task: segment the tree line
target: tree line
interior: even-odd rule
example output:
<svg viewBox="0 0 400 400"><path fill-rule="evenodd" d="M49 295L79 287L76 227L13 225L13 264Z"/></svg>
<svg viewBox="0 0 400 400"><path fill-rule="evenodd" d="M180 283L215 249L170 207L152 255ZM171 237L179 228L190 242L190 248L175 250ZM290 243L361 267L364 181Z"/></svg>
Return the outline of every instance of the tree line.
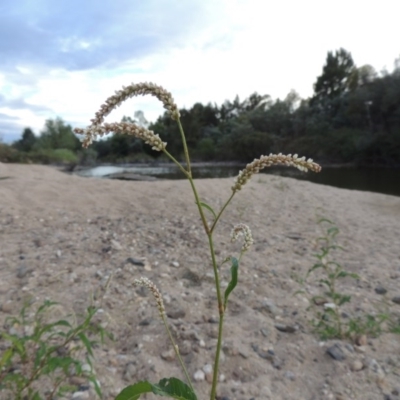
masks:
<svg viewBox="0 0 400 400"><path fill-rule="evenodd" d="M188 146L193 159L199 161L226 161L249 162L260 155L260 151L265 154L272 152L298 153L325 163L348 163L362 165L377 165L400 166L400 58L396 60L393 72L382 71L378 74L371 65L356 66L350 53L343 48L333 52L328 52L321 74L315 81L313 95L307 99L301 99L295 91L291 91L284 99L273 100L269 95L252 94L243 101L238 97L221 105L196 103L190 109L180 109L181 121L186 133ZM136 138L124 135L113 135L96 142L90 149L83 151L71 127L59 119L46 121L45 129L37 138L29 127L24 130L21 139L12 144L8 150L13 154L13 161L52 162L63 161L79 163L110 162L131 162L152 159L162 156ZM142 112L138 111L132 117L124 117L123 120L133 122L152 130L160 135L167 144L170 153L180 155L183 151L178 128L166 113L152 123L147 122ZM0 159L5 157L0 149Z"/></svg>

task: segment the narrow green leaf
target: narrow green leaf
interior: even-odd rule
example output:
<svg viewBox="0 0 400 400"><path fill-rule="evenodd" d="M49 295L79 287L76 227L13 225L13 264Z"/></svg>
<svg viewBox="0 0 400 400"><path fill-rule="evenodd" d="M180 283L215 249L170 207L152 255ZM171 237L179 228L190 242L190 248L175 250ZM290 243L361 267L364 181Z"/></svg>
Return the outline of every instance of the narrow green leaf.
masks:
<svg viewBox="0 0 400 400"><path fill-rule="evenodd" d="M215 219L217 218L215 211L213 210L211 206L210 206L206 203L202 202L198 203L203 207L205 208L212 213Z"/></svg>
<svg viewBox="0 0 400 400"><path fill-rule="evenodd" d="M8 334L4 332L0 335L6 340L11 341L19 355L20 355L22 359L25 359L26 352L25 348L25 344L23 340L14 335L12 335Z"/></svg>
<svg viewBox="0 0 400 400"><path fill-rule="evenodd" d="M100 399L101 397L102 399L102 393L101 389L97 380L94 376L90 376L89 378L88 376L89 382L90 380L93 384L96 392Z"/></svg>
<svg viewBox="0 0 400 400"><path fill-rule="evenodd" d="M78 336L81 340L85 346L87 351L89 354L89 355L93 357L92 346L91 342L89 340L86 335L82 332L78 334Z"/></svg>
<svg viewBox="0 0 400 400"><path fill-rule="evenodd" d="M238 269L239 265L238 260L234 257L231 258L232 263L231 270L231 280L228 285L225 291L224 298L224 307L226 307L227 301L230 294L236 286L237 285L238 277Z"/></svg>
<svg viewBox="0 0 400 400"><path fill-rule="evenodd" d="M0 361L0 372L4 366L6 366L12 357L13 353L13 349L12 348L8 348L3 354L3 355Z"/></svg>

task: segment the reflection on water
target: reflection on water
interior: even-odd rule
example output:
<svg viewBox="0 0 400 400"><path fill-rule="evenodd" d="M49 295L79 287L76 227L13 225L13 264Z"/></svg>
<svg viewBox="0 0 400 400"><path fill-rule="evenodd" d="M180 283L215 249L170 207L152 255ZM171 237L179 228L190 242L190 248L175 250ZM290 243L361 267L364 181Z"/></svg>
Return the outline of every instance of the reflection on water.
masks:
<svg viewBox="0 0 400 400"><path fill-rule="evenodd" d="M323 168L321 172L317 174L313 173L304 173L292 168L286 168L272 167L261 172L267 173L299 179L303 179L318 183L342 188L383 193L400 196L400 169L380 168L329 167ZM112 174L128 172L139 175L144 175L156 177L160 179L183 179L184 177L181 171L175 165L149 166L130 166L125 167L113 166L101 166L90 169L79 171L78 175L89 177L106 177ZM194 178L219 178L232 177L236 176L242 166L202 164L202 165L192 167L192 171Z"/></svg>

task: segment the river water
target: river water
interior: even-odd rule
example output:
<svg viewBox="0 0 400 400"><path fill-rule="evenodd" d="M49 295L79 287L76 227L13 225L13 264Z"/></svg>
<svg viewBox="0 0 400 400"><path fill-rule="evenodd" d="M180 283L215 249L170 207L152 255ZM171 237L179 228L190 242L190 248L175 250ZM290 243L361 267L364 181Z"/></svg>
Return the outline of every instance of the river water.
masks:
<svg viewBox="0 0 400 400"><path fill-rule="evenodd" d="M329 167L324 167L320 173L316 174L311 172L303 173L294 168L276 167L272 167L262 171L262 173L267 173L295 178L308 180L312 182L348 189L367 191L382 193L391 195L400 196L400 169L384 168ZM82 176L105 178L109 177L117 173L130 173L138 175L143 175L155 177L159 179L184 179L182 172L175 165L150 165L104 166L100 166L90 169L83 170L76 173ZM243 167L239 166L214 164L201 164L197 165L193 165L192 170L194 178L216 178L235 177L239 171Z"/></svg>

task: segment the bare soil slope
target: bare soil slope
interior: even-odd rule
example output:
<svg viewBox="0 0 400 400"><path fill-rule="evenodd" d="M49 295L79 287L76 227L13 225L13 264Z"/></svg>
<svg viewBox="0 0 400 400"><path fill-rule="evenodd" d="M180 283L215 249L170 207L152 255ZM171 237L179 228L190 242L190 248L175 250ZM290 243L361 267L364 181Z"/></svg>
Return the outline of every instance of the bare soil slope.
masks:
<svg viewBox="0 0 400 400"><path fill-rule="evenodd" d="M152 297L144 290L132 285L135 278L146 276L155 282L163 294L169 318L191 375L197 373L198 380L195 384L200 399L207 399L210 388L208 376L198 372L212 363L215 350L218 312L207 245L188 181L133 182L93 179L67 175L53 168L44 166L0 164L0 193L0 323L2 327L6 317L19 311L24 301L29 299L38 304L47 298L60 302L59 314L80 313L93 303L102 309L96 317L117 339L96 350L95 367L107 400L125 386L142 379L157 381L166 376L183 377L178 365L172 354ZM391 300L400 294L400 198L366 192L344 190L287 178L259 174L236 195L214 235L219 260L237 253L240 245L230 243L230 232L234 224L242 222L251 227L255 245L244 257L240 268L239 285L231 296L226 319L224 349L220 367L221 381L218 392L221 399L240 400L261 399L314 400L325 399L400 399L400 335L385 333L376 338L369 337L362 347L346 341L332 340L324 343L313 333L309 323L308 300L303 296L293 296L300 286L293 278L294 274L304 274L315 261L316 239L322 232L316 223L317 215L332 219L340 229L339 241L346 249L337 259L349 270L362 276L360 281L348 280L341 285L341 290L352 295L352 301L346 311L350 316L376 312L376 304L386 304L392 315L399 318L400 306ZM229 196L232 179L208 179L196 181L201 199L218 209ZM337 343L345 357L341 362L329 356L326 349ZM220 270L226 285L229 278L229 267L226 263ZM321 288L311 285L306 288L315 295ZM376 294L377 286L387 289L386 295ZM107 293L101 292L108 281Z"/></svg>

